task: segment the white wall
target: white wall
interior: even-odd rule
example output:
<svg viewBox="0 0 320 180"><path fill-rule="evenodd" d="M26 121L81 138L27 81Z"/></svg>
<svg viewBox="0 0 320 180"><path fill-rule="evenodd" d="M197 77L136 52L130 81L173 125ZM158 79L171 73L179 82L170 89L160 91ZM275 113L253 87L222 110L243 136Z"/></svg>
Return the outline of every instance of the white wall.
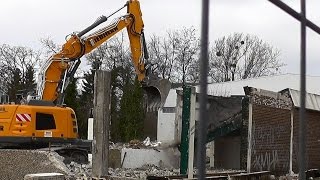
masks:
<svg viewBox="0 0 320 180"><path fill-rule="evenodd" d="M174 142L175 126L175 113L163 113L162 110L159 110L158 113L158 121L157 130L158 128L157 135L157 140L163 143L169 143Z"/></svg>
<svg viewBox="0 0 320 180"><path fill-rule="evenodd" d="M148 164L152 164L161 167L169 168L170 169L175 169L179 167L179 157L180 153L178 149L176 148L158 149L160 150L150 149L139 149L123 148L121 151L121 159L123 163L123 168L140 168L145 165Z"/></svg>
<svg viewBox="0 0 320 180"><path fill-rule="evenodd" d="M165 105L164 103L164 107L158 111L158 116L157 135L157 140L162 142L163 143L174 143L175 139L175 133L176 129L175 120L175 113L173 112L164 112L162 111L166 108L170 110L171 109L176 108L176 104L177 98L176 90L172 89L171 91L170 89Z"/></svg>

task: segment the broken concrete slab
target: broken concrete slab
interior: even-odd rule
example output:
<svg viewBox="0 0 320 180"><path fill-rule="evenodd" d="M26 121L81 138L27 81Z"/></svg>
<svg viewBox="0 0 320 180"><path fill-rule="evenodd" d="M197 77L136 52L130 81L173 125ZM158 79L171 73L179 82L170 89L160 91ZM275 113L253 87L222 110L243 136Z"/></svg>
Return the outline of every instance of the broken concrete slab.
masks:
<svg viewBox="0 0 320 180"><path fill-rule="evenodd" d="M177 148L157 149L156 148L152 149L140 149L124 148L121 151L122 168L140 168L147 164L151 164L159 167L171 169L174 169L179 167L179 161L180 153L178 149Z"/></svg>
<svg viewBox="0 0 320 180"><path fill-rule="evenodd" d="M24 177L24 180L65 180L65 175L60 173L38 173L36 174L29 174Z"/></svg>

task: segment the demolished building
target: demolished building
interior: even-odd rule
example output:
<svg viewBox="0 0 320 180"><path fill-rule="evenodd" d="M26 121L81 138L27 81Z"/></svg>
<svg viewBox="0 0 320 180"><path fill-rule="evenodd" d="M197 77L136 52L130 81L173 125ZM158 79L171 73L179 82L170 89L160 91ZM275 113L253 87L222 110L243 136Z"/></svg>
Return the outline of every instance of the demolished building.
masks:
<svg viewBox="0 0 320 180"><path fill-rule="evenodd" d="M260 171L271 171L277 174L289 174L298 172L298 162L297 158L298 150L298 135L299 89L299 75L295 74L287 74L256 78L237 81L233 81L208 85L209 117L208 116L209 126L207 136L208 142L212 141L214 145L213 162L215 168L234 169L243 169L249 172ZM319 168L320 164L320 160L315 153L320 151L320 135L317 131L320 125L318 121L320 115L318 102L320 102L320 88L318 84L320 77L314 76L307 76L307 124L308 129L307 136L307 168ZM182 105L176 90L172 90L163 109L158 112L157 125L157 139L170 144L176 144L180 142L181 126L181 121L180 112Z"/></svg>

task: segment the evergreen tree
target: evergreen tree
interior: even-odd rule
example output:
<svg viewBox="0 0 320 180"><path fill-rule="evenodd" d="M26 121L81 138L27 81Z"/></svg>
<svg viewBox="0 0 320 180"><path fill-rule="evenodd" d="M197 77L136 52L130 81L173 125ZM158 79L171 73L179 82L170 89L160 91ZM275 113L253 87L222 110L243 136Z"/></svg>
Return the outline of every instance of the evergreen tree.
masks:
<svg viewBox="0 0 320 180"><path fill-rule="evenodd" d="M81 101L86 103L87 104L92 108L93 107L94 89L94 79L95 71L96 70L92 69L90 71L84 74L84 81L82 81L83 83L83 88L81 97Z"/></svg>
<svg viewBox="0 0 320 180"><path fill-rule="evenodd" d="M78 131L80 138L82 138L86 137L87 133L87 126L83 120L82 122L82 110L80 107L80 103L78 98L77 83L77 79L74 78L69 84L65 92L64 102L66 105L74 110L77 117L78 127Z"/></svg>
<svg viewBox="0 0 320 180"><path fill-rule="evenodd" d="M143 104L142 100L143 100L142 88L141 90L140 84L136 78L134 82L130 79L132 78L126 78L123 90L123 95L120 104L119 121L119 126L121 138L122 141L127 142L133 139L141 139L143 135L143 123L144 117Z"/></svg>
<svg viewBox="0 0 320 180"><path fill-rule="evenodd" d="M11 80L9 81L8 88L8 93L10 101L11 102L20 103L21 98L22 97L18 95L21 94L22 87L22 83L21 72L19 68L16 68L13 72L13 74Z"/></svg>
<svg viewBox="0 0 320 180"><path fill-rule="evenodd" d="M94 78L96 69L99 69L100 63L101 62L94 61L91 66L91 68L88 72L84 73L84 80L82 81L83 85L82 88L83 88L79 101L81 105L79 108L78 117L78 121L79 127L80 137L86 139L87 137L87 133L88 119L90 115L90 111L93 107L94 91Z"/></svg>
<svg viewBox="0 0 320 180"><path fill-rule="evenodd" d="M23 89L25 90L26 96L29 93L35 93L36 87L36 85L34 75L34 71L33 67L29 65L30 66L27 66L25 74L23 78Z"/></svg>
<svg viewBox="0 0 320 180"><path fill-rule="evenodd" d="M120 136L118 127L119 125L119 119L118 121L119 115L119 106L117 93L119 92L120 88L120 84L118 78L119 75L122 67L115 68L115 66L111 71L111 124L110 129L111 141L117 142L120 141Z"/></svg>

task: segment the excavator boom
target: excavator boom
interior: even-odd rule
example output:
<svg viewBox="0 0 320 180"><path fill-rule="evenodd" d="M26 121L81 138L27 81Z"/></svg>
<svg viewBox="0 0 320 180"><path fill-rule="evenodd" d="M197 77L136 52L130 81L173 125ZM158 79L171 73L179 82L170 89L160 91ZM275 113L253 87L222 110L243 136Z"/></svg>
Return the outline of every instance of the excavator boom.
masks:
<svg viewBox="0 0 320 180"><path fill-rule="evenodd" d="M99 25L107 20L111 15L107 17L103 16L91 25L79 33L74 33L69 37L67 41L63 46L60 52L52 56L46 61L42 67L39 75L40 79L38 86L38 96L41 100L52 101L56 104L59 105L63 104L64 92L80 63L80 58L84 55L89 53L123 29L126 27L129 39L133 65L138 78L144 90L146 99L145 100L148 111L156 110L162 107L169 92L171 86L169 81L164 79L160 79L153 75L148 73L145 61L148 57L143 29L144 25L140 8L139 0L129 0L123 7L116 11L117 12L127 6L127 14L116 19L112 23L101 29L88 35L85 35Z"/></svg>
<svg viewBox="0 0 320 180"><path fill-rule="evenodd" d="M64 97L64 93L69 83L72 79L81 62L80 58L89 53L120 31L126 28L128 33L132 55L132 61L139 81L145 91L147 110L155 110L162 107L170 89L170 83L168 80L160 79L155 76L150 74L145 62L147 55L144 37L142 16L138 0L129 0L121 9L127 6L127 14L116 19L112 23L101 29L88 35L90 31L102 23L107 21L108 17L102 16L94 23L79 33L74 33L70 35L60 51L55 54L43 63L39 71L39 79L37 89L38 94L37 99L30 99L27 96L27 102L19 104L0 104L0 148L20 148L24 149L45 148L53 149L68 161L75 161L82 163L87 160L87 155L91 148L92 142L79 139L77 117L74 110L63 105Z"/></svg>

